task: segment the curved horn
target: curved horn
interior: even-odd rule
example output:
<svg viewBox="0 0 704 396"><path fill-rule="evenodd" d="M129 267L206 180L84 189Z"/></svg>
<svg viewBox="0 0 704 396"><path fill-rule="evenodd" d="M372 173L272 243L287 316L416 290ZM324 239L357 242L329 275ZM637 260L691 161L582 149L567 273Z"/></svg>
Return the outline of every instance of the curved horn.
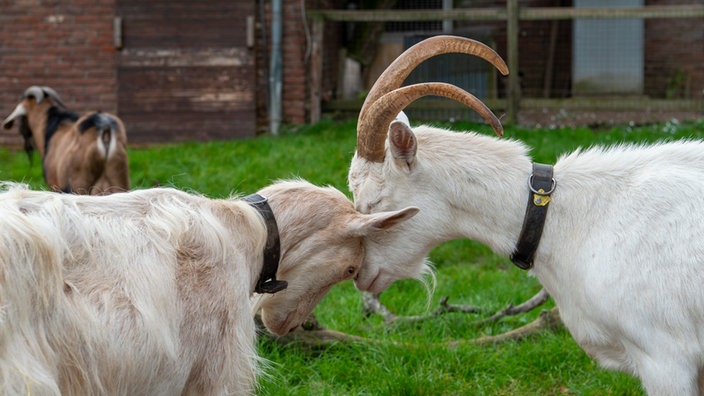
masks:
<svg viewBox="0 0 704 396"><path fill-rule="evenodd" d="M494 50L480 42L466 38L454 36L441 35L429 38L416 44L405 51L380 75L367 96L360 111L357 130L358 140L357 150L359 155L364 158L375 156L369 153L383 153L379 161L383 161L384 143L389 123L373 122L374 118L367 114L369 108L382 96L398 88L417 65L427 59L437 55L448 53L463 53L478 56L494 65L503 75L507 75L509 71L507 66L503 60ZM359 146L361 141L370 143L375 142L380 146ZM384 136L379 137L369 136L377 133Z"/></svg>
<svg viewBox="0 0 704 396"><path fill-rule="evenodd" d="M445 97L464 104L476 111L490 124L498 136L503 136L503 128L499 120L484 103L473 95L462 89L448 83L421 83L399 88L382 96L367 108L366 116L360 119L358 125L357 147L358 155L372 162L383 162L385 155L385 142L389 126L400 111L412 102L422 97L431 95ZM374 134L373 133L359 134L360 130L373 130L377 127L379 132L383 126L383 132Z"/></svg>
<svg viewBox="0 0 704 396"><path fill-rule="evenodd" d="M438 35L424 40L412 46L396 58L377 79L366 98L360 112L360 118L369 105L385 94L399 87L417 65L428 59L435 56L448 53L460 53L478 56L494 65L503 75L509 74L508 67L501 57L493 49L478 41L458 36Z"/></svg>
<svg viewBox="0 0 704 396"><path fill-rule="evenodd" d="M42 86L42 90L58 104L62 107L66 108L65 104L63 103L58 94L55 90L47 86Z"/></svg>
<svg viewBox="0 0 704 396"><path fill-rule="evenodd" d="M44 92L41 87L37 86L31 86L25 90L24 94L24 98L33 97L37 103L41 103L43 100L45 95Z"/></svg>

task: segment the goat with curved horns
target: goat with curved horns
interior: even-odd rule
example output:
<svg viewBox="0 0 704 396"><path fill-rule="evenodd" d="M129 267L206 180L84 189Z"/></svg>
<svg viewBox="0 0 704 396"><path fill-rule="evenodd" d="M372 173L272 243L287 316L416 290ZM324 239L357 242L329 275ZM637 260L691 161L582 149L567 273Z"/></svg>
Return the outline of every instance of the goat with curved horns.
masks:
<svg viewBox="0 0 704 396"><path fill-rule="evenodd" d="M129 174L126 147L127 139L124 127L119 118L111 114L100 112L91 112L80 117L76 114L64 110L65 106L56 92L49 87L31 86L24 91L21 101L3 123L4 128L10 129L16 120L20 121L20 132L24 139L24 146L30 158L34 149L38 150L40 154L45 182L53 190L81 194L102 195L129 189Z"/></svg>
<svg viewBox="0 0 704 396"><path fill-rule="evenodd" d="M514 260L532 272L558 304L562 320L580 346L605 367L625 371L639 377L649 395L704 395L704 245L699 238L704 234L704 142L684 141L641 146L629 145L581 150L562 156L553 166L536 167L553 171L543 192L533 186L532 162L523 143L469 132L459 133L427 126L413 127L393 119L409 102L426 95L446 96L463 102L480 112L501 136L502 130L496 117L474 97L458 88L434 82L399 88L407 75L420 61L444 52L467 52L484 57L506 74L506 66L491 49L469 39L438 35L409 49L382 74L361 111L358 126L357 151L350 165L349 183L358 211L369 213L402 208L409 216L421 209L413 218L391 231L367 238L365 259L355 282L360 291L381 292L397 279L422 276L428 269L425 258L432 247L449 240L464 237L482 242L499 254L517 256L524 253L523 244L529 234L535 236L524 260ZM542 238L534 225L533 218L543 218ZM550 208L540 216L527 215L535 207Z"/></svg>
<svg viewBox="0 0 704 396"><path fill-rule="evenodd" d="M254 389L257 370L255 311L261 306L263 323L271 332L282 335L298 327L333 285L356 276L363 256L363 237L391 228L397 221L395 212L363 216L346 196L334 188L321 188L300 180L275 183L244 199L212 199L167 188L139 190L102 197L35 191L11 184L0 196L0 389L7 394L66 395L203 395L250 394Z"/></svg>

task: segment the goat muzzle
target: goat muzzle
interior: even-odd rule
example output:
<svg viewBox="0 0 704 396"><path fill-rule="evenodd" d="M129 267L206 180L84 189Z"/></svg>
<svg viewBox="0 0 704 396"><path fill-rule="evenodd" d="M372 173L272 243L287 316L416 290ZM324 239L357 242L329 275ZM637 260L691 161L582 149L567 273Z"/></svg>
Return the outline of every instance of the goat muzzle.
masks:
<svg viewBox="0 0 704 396"><path fill-rule="evenodd" d="M3 122L3 127L6 129L11 129L14 124L14 120L18 118L19 117L25 116L27 115L27 111L25 107L21 103L16 106L16 107L11 114L7 117L5 119Z"/></svg>

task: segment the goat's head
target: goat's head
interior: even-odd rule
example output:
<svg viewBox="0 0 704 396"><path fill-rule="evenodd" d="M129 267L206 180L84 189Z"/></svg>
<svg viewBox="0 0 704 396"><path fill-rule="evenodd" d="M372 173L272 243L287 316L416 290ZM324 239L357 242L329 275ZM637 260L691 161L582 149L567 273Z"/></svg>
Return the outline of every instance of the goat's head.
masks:
<svg viewBox="0 0 704 396"><path fill-rule="evenodd" d="M262 319L267 328L277 334L285 334L296 328L303 322L332 286L342 281L354 279L357 275L364 255L363 238L378 233L382 233L414 215L416 210L389 212L367 215L357 212L349 199L337 189L317 187L305 182L278 182L260 191L262 195L267 197L278 224L281 242L281 258L277 278L288 282L288 288L275 294L269 294L261 296Z"/></svg>
<svg viewBox="0 0 704 396"><path fill-rule="evenodd" d="M10 129L13 125L15 119L22 117L27 117L35 107L40 106L49 107L55 103L64 108L66 107L60 98L57 92L51 88L46 86L42 87L36 86L31 86L25 90L21 97L19 102L13 111L3 122L3 127L6 129Z"/></svg>
<svg viewBox="0 0 704 396"><path fill-rule="evenodd" d="M380 76L370 91L360 112L357 129L357 149L349 171L349 187L353 194L356 207L361 213L373 213L404 208L420 208L420 213L408 222L387 232L375 234L367 238L365 260L356 280L356 286L361 290L380 292L396 280L403 278L419 277L428 270L425 257L436 241L430 241L422 235L443 230L442 217L436 216L437 206L437 197L432 180L421 180L418 170L424 166L417 157L418 142L407 121L395 119L406 106L418 98L431 95L445 97L463 103L478 112L493 128L500 137L503 133L502 126L494 114L478 99L469 93L455 86L443 83L424 83L401 87L404 80L419 63L433 56L446 53L464 53L479 56L492 64L504 75L508 74L508 68L499 55L483 44L470 39L451 36L435 36L413 46L398 57Z"/></svg>
<svg viewBox="0 0 704 396"><path fill-rule="evenodd" d="M27 117L42 117L46 118L46 113L51 106L58 105L65 108L64 104L56 91L49 87L31 86L24 91L20 98L20 102L16 106L12 113L3 121L3 128L10 129L14 124L15 120L19 120L20 124L19 131L23 138L25 150L31 158L31 154L36 144L33 140L33 131Z"/></svg>

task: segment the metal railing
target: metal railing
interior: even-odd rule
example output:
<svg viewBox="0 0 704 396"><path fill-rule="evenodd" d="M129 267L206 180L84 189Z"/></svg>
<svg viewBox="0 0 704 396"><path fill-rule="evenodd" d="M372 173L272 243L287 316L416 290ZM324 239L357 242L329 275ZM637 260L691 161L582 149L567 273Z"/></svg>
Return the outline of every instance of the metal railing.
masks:
<svg viewBox="0 0 704 396"><path fill-rule="evenodd" d="M549 7L520 7L517 0L507 0L507 8L482 8L439 10L311 10L308 15L312 18L313 44L314 55L311 71L311 119L315 121L319 119L321 111L320 90L322 62L321 58L323 25L327 22L378 22L433 21L441 20L466 21L506 22L506 36L507 63L511 71L519 71L518 40L520 32L519 25L521 21L546 21L584 19L614 19L633 18L638 19L661 18L704 18L704 4L631 7L618 8L614 7L601 8ZM704 100L694 99L656 99L645 97L624 99L619 97L579 98L534 98L522 97L519 73L511 72L508 77L508 83L505 98L495 99L490 98L485 101L491 108L501 108L507 110L507 123L515 123L520 109L536 108L571 109L621 109L625 110L658 109L670 109L680 111L704 112ZM349 111L359 105L357 102L335 101L333 108Z"/></svg>

